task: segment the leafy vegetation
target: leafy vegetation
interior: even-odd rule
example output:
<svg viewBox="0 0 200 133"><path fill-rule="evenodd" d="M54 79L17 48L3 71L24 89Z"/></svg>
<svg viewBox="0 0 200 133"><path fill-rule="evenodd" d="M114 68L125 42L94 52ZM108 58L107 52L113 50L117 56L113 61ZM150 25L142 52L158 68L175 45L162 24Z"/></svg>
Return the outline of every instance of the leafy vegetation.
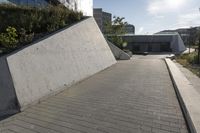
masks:
<svg viewBox="0 0 200 133"><path fill-rule="evenodd" d="M9 52L17 48L25 45L31 42L35 39L40 38L52 32L62 28L80 20L84 18L81 12L77 12L70 10L65 7L61 5L57 6L51 6L44 8L29 7L17 6L9 5L5 4L1 4L0 7L0 51L3 51L4 53Z"/></svg>
<svg viewBox="0 0 200 133"><path fill-rule="evenodd" d="M191 47L195 48L195 52L181 55L177 57L176 58L177 62L178 62L185 67L191 71L195 74L200 77L200 31L198 29L194 28L190 28L189 32L189 36L188 41L189 47Z"/></svg>
<svg viewBox="0 0 200 133"><path fill-rule="evenodd" d="M113 19L114 19L110 24L109 22L105 23L105 29L104 34L107 38L110 41L114 44L118 46L121 49L123 49L126 45L127 44L120 35L126 34L125 33L125 25L129 24L123 20L125 20L125 18L124 17L120 18L122 17L118 17L114 16Z"/></svg>
<svg viewBox="0 0 200 133"><path fill-rule="evenodd" d="M198 52L197 55L198 53L197 58L197 63L200 64L200 30L196 28L190 28L189 31L189 36L188 40L189 48L193 47L194 48L198 49Z"/></svg>
<svg viewBox="0 0 200 133"><path fill-rule="evenodd" d="M198 63L198 56L197 52L194 52L194 53L179 55L181 56L176 57L176 61L182 65L187 68L195 74L200 77L200 65Z"/></svg>
<svg viewBox="0 0 200 133"><path fill-rule="evenodd" d="M6 30L6 33L1 33L0 36L0 43L6 48L14 48L18 45L16 45L18 42L17 38L18 36L16 32L16 29L12 27L8 27Z"/></svg>

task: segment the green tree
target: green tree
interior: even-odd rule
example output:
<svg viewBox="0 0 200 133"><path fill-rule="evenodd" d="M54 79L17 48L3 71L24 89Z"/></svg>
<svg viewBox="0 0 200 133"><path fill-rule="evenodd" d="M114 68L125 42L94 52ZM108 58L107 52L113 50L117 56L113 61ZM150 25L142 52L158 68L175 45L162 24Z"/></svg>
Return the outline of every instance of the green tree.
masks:
<svg viewBox="0 0 200 133"><path fill-rule="evenodd" d="M189 30L189 38L188 42L189 40L189 45L196 45L196 43L198 39L198 30L196 28L192 28L192 26Z"/></svg>
<svg viewBox="0 0 200 133"><path fill-rule="evenodd" d="M199 38L198 45L198 55L197 56L198 64L200 64L200 33L199 31L199 35L198 40Z"/></svg>
<svg viewBox="0 0 200 133"><path fill-rule="evenodd" d="M125 44L127 43L123 40L123 39L121 35L125 34L125 27L128 23L126 22L124 17L118 17L114 16L113 19L115 19L111 22L106 22L104 25L105 28L103 32L107 39L112 42L112 43L116 45L120 48L123 49Z"/></svg>
<svg viewBox="0 0 200 133"><path fill-rule="evenodd" d="M189 33L190 33L189 38L189 48L192 44L192 46L197 46L198 48L197 63L200 64L200 30L197 28L190 28Z"/></svg>

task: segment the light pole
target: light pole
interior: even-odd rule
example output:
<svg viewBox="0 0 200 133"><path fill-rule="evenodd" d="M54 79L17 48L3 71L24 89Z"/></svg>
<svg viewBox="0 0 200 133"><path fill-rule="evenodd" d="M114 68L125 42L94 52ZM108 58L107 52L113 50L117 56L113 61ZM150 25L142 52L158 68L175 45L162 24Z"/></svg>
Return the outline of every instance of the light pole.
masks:
<svg viewBox="0 0 200 133"><path fill-rule="evenodd" d="M200 33L198 33L199 42L198 43L198 64L200 64ZM200 13L200 9L199 7L199 11Z"/></svg>

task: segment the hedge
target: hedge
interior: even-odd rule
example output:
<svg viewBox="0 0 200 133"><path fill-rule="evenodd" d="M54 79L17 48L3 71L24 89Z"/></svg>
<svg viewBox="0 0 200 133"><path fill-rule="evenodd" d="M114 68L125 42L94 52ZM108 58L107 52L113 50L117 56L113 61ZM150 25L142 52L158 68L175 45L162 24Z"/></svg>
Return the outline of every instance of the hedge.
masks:
<svg viewBox="0 0 200 133"><path fill-rule="evenodd" d="M4 53L8 51L12 50L27 44L31 42L34 38L38 38L42 37L42 36L64 27L70 25L75 22L79 21L84 18L83 17L82 13L73 11L61 5L57 6L50 6L43 8L29 7L21 6L17 6L5 4L1 4L0 7L0 49L2 49ZM13 36L9 37L10 35L16 34L12 32L16 32L17 35L13 37ZM9 43L12 42L17 43L14 45ZM12 47L8 45L6 44L10 44ZM10 41L10 40L14 40L15 41ZM8 38L3 38L6 37Z"/></svg>

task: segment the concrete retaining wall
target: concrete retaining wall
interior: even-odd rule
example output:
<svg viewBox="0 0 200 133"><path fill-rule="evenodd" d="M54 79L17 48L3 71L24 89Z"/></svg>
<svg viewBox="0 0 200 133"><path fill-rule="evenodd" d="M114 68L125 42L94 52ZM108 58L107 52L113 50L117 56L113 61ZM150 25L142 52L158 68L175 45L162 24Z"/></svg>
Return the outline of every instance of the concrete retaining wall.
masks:
<svg viewBox="0 0 200 133"><path fill-rule="evenodd" d="M122 50L120 49L112 43L111 42L107 40L109 46L113 54L117 60L130 60L131 57L126 53Z"/></svg>
<svg viewBox="0 0 200 133"><path fill-rule="evenodd" d="M36 102L45 96L47 96L63 89L94 74L116 63L116 61L107 43L93 18L89 18L67 29L63 30L58 33L51 36L22 50L7 57L7 62L12 78L17 97L21 108L23 108L32 103Z"/></svg>
<svg viewBox="0 0 200 133"><path fill-rule="evenodd" d="M2 57L1 59L0 57L0 120L5 116L12 114L13 114L19 111L19 106L18 108L17 100L13 84L11 75L10 74L6 59L6 57Z"/></svg>

